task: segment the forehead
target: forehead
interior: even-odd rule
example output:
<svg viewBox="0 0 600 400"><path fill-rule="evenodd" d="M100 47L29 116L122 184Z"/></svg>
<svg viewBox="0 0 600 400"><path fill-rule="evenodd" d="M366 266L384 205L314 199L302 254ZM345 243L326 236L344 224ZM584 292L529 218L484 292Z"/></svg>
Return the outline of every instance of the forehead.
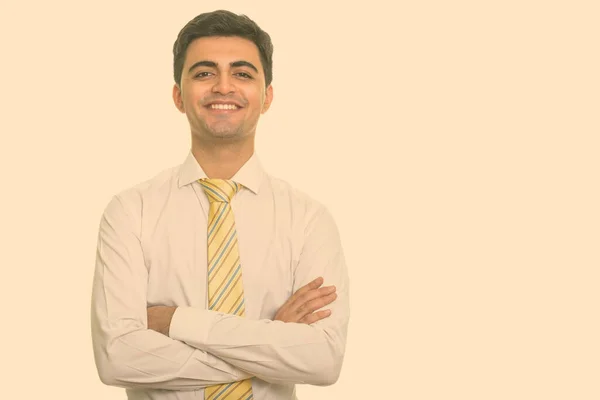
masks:
<svg viewBox="0 0 600 400"><path fill-rule="evenodd" d="M193 41L187 48L185 66L188 66L202 60L213 61L219 64L227 64L231 62L241 60L248 61L256 65L260 65L260 57L258 47L251 41L247 39L239 37L202 37Z"/></svg>

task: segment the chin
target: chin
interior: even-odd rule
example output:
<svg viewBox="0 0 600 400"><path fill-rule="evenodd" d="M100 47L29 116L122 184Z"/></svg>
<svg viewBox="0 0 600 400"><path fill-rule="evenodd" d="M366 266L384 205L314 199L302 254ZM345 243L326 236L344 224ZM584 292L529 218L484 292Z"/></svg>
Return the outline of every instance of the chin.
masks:
<svg viewBox="0 0 600 400"><path fill-rule="evenodd" d="M235 127L229 126L220 126L208 126L208 131L212 136L219 137L239 137L243 136L243 129L239 126Z"/></svg>
<svg viewBox="0 0 600 400"><path fill-rule="evenodd" d="M237 131L225 130L212 130L208 132L214 137L223 138L228 138L239 137L243 136L241 132Z"/></svg>
<svg viewBox="0 0 600 400"><path fill-rule="evenodd" d="M224 140L229 139L241 139L246 136L241 126L232 127L231 125L207 124L201 124L201 129L194 129L196 136L200 137L218 139Z"/></svg>

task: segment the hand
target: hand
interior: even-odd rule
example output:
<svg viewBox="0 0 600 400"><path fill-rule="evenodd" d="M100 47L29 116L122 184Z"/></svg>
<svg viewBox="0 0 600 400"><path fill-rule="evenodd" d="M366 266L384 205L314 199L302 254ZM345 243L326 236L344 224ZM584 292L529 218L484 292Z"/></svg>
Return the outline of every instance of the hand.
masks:
<svg viewBox="0 0 600 400"><path fill-rule="evenodd" d="M313 281L296 291L278 311L274 319L285 322L296 322L310 325L331 315L331 311L327 310L315 311L333 302L337 297L335 286L320 287L323 283L323 278L319 277Z"/></svg>
<svg viewBox="0 0 600 400"><path fill-rule="evenodd" d="M154 330L167 336L169 336L169 330L171 321L174 313L177 307L161 306L152 306L147 309L148 329Z"/></svg>

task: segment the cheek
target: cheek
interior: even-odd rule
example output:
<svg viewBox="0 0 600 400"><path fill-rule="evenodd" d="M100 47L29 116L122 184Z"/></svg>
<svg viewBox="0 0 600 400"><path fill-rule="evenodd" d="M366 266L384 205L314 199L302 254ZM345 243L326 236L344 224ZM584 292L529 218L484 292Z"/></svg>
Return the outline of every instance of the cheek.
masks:
<svg viewBox="0 0 600 400"><path fill-rule="evenodd" d="M262 110L265 98L264 94L259 92L254 94L253 95L251 99L249 99L252 104L253 104L255 109L259 111Z"/></svg>
<svg viewBox="0 0 600 400"><path fill-rule="evenodd" d="M186 104L192 104L195 97L195 95L193 91L189 91L184 93L183 99Z"/></svg>
<svg viewBox="0 0 600 400"><path fill-rule="evenodd" d="M186 105L193 105L199 103L199 101L202 97L202 91L198 88L192 85L189 85L183 93L182 99Z"/></svg>

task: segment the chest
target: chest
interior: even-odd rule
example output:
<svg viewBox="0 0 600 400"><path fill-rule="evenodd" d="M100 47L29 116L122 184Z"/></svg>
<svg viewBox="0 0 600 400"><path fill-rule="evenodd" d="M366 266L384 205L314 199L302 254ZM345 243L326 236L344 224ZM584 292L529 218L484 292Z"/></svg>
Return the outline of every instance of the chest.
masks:
<svg viewBox="0 0 600 400"><path fill-rule="evenodd" d="M148 221L143 237L142 244L148 275L147 305L168 305L207 308L208 279L207 244L208 207L203 208L200 203L191 203L186 207L172 207L167 205L154 221ZM251 319L272 318L281 305L292 295L294 284L294 269L298 261L301 244L298 228L289 217L289 212L267 202L255 203L233 204L238 251L240 259L246 311L246 316Z"/></svg>

